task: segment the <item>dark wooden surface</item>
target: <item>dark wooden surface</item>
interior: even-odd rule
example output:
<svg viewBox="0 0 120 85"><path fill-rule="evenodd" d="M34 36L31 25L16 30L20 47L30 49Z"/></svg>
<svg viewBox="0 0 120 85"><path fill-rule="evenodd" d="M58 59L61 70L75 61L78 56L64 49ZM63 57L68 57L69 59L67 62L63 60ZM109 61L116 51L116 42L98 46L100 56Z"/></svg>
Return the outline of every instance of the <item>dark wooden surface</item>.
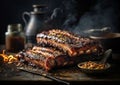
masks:
<svg viewBox="0 0 120 85"><path fill-rule="evenodd" d="M115 61L116 60L111 60L110 64L112 65L111 69L108 72L100 74L88 74L81 72L81 70L76 66L78 65L71 67L67 67L58 69L51 72L49 73L53 76L60 79L70 82L72 84L91 84L89 83L94 84L94 83L99 84L105 84L103 83L115 84L115 83L120 81L120 64ZM13 65L9 65L5 66L7 65L3 66L3 67L7 66L6 67L4 72L0 71L1 75L0 73L0 81L15 81L13 82L12 82L13 84L16 80L17 81L21 83L23 82L24 83L28 83L33 84L31 83L37 84L41 82L43 84L55 84L55 85L59 83L55 82L52 80L39 75L37 75L30 73L22 71L16 70L15 71L13 70L17 68ZM3 45L0 50L2 50L4 46ZM2 67L2 66L0 67L1 69ZM116 56L115 54L114 56Z"/></svg>

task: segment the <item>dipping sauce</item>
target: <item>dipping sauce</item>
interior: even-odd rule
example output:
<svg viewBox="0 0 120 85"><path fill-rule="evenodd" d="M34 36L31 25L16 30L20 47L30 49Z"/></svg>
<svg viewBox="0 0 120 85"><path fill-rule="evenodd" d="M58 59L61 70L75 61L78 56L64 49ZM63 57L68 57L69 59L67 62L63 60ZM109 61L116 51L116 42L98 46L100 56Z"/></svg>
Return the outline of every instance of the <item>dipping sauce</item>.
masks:
<svg viewBox="0 0 120 85"><path fill-rule="evenodd" d="M23 34L21 27L22 29L21 24L11 24L13 25L8 25L8 32L5 33L6 37L5 41L6 49L8 52L18 52L24 49L25 43L25 39L24 32Z"/></svg>

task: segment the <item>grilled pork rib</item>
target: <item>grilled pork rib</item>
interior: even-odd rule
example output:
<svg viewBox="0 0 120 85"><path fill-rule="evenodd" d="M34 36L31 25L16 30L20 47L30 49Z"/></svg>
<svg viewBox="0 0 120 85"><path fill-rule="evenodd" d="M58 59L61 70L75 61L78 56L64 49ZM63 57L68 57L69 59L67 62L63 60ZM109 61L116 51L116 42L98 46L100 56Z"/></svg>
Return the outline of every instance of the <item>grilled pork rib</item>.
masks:
<svg viewBox="0 0 120 85"><path fill-rule="evenodd" d="M55 34L60 35L67 36L72 39L79 40L79 37L78 36L67 31L60 30L56 29L56 31L54 28L53 30L49 30L49 34L51 34L55 35L53 34L57 35Z"/></svg>
<svg viewBox="0 0 120 85"><path fill-rule="evenodd" d="M79 36L73 34L68 32L69 31L55 30L48 30L50 31L45 31L38 34L37 34L36 38L37 42L37 45L32 47L32 49L29 49L24 52L17 53L20 61L26 63L27 61L27 64L34 65L41 68L46 69L44 70L49 71L55 68L66 66L72 65L76 64L85 59L88 60L92 60L92 58L86 56L91 55L93 57L93 61L94 59L94 57L92 55L96 55L96 57L101 54L103 53L103 49L101 45L98 41L83 37Z"/></svg>
<svg viewBox="0 0 120 85"><path fill-rule="evenodd" d="M37 38L37 42L39 45L50 46L55 47L59 49L64 51L65 52L70 56L72 57L74 56L78 56L82 54L90 54L94 53L98 54L102 52L102 47L99 42L91 39L90 38L78 37L74 35L73 35L70 33L66 31L56 30L49 30L51 31L44 32L37 34L36 40Z"/></svg>
<svg viewBox="0 0 120 85"><path fill-rule="evenodd" d="M39 46L38 48L34 47L32 48L36 48L36 51L35 49L24 51L26 52L21 52L17 55L20 61L21 62L26 64L29 65L41 68L45 70L46 71L51 71L53 69L62 67L67 66L71 66L76 64L84 60L84 59L87 60L92 60L92 58L93 58L94 61L94 58L95 57L90 58L90 57L86 55L87 56L82 56L82 55L79 57L69 57L69 56L57 51L57 53L54 51L52 55L50 52L46 51L46 52L39 49ZM40 52L44 52L44 54L42 53ZM45 49L45 48L46 47L42 48ZM47 47L46 49L48 49Z"/></svg>
<svg viewBox="0 0 120 85"><path fill-rule="evenodd" d="M24 63L27 63L29 65L37 66L44 69L44 70L48 71L52 69L52 68L65 66L66 65L72 65L73 63L74 62L69 60L71 59L66 55L61 52L55 51L51 54L51 53L47 51L43 51L39 49L39 46L38 48L34 47L33 48L32 50L28 50L24 52L20 52L18 55L19 60ZM45 48L46 47L42 48L45 49ZM48 49L47 47L46 49Z"/></svg>

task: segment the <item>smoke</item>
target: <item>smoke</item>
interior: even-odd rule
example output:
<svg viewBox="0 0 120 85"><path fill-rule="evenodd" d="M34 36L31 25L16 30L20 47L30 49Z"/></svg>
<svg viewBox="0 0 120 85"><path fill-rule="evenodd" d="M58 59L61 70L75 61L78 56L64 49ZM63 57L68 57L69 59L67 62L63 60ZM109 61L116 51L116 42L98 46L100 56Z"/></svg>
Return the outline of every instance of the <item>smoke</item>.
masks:
<svg viewBox="0 0 120 85"><path fill-rule="evenodd" d="M49 24L49 28L61 28L61 26L63 23L65 15L64 16L63 9L59 8L55 8L53 11L53 13L51 15L45 22L47 25L48 26Z"/></svg>
<svg viewBox="0 0 120 85"><path fill-rule="evenodd" d="M94 4L95 0L93 3L93 0L70 0L70 2L64 1L63 2L67 11L67 15L66 19L63 24L62 27L63 29L68 30L72 32L73 32L77 25L81 16L90 9L90 7Z"/></svg>
<svg viewBox="0 0 120 85"><path fill-rule="evenodd" d="M58 2L60 3L53 2L56 1L57 0L52 0L54 1L50 3L49 4L49 5L51 9L49 9L50 15L46 21L48 27L51 28L56 28L63 29L82 35L86 35L83 31L91 29L101 29L105 27L110 27L113 32L117 32L119 27L119 23L118 22L120 18L119 6L118 1L120 0L62 0ZM56 3L57 5L54 4Z"/></svg>
<svg viewBox="0 0 120 85"><path fill-rule="evenodd" d="M62 26L64 29L68 30L73 28L76 27L77 19L74 15L70 14L69 14L67 18L69 19L66 19Z"/></svg>
<svg viewBox="0 0 120 85"><path fill-rule="evenodd" d="M92 29L100 29L104 27L111 27L111 28L113 32L117 32L118 30L117 31L118 27L118 23L120 15L118 6L116 1L110 0L97 0L97 1L96 5L92 7L90 11L86 12L80 19L78 25L73 29L75 29L74 32L78 34L83 34L84 29L85 30Z"/></svg>
<svg viewBox="0 0 120 85"><path fill-rule="evenodd" d="M59 2L59 4L56 2L58 4L57 6L55 6L55 2L53 1L57 1L55 0L54 0L50 3L49 4L49 12L52 11L52 13L51 14L45 22L47 25L48 26L50 27L48 28L57 28L61 29L64 28L65 30L66 25L69 25L67 24L68 22L67 18L68 19L69 19L71 15L71 12L73 17L73 12L75 9L74 7L76 5L74 3L77 1L73 0L68 0L70 1L66 0L61 0L61 2ZM78 13L76 12L74 12L74 13ZM65 25L64 23L65 21ZM68 26L66 27L68 28Z"/></svg>

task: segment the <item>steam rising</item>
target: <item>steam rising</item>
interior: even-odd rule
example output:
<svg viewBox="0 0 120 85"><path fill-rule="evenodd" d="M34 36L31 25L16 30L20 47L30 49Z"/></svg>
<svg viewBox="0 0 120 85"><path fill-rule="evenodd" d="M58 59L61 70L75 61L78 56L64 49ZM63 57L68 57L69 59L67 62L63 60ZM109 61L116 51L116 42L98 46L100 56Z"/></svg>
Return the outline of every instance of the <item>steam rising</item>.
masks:
<svg viewBox="0 0 120 85"><path fill-rule="evenodd" d="M65 0L61 0L61 5L59 5L53 9L49 19L47 20L46 21L50 28L59 28L71 31L78 34L85 35L87 35L83 32L86 30L93 29L101 29L105 27L110 27L111 29L111 31L115 32L119 31L117 29L119 28L118 23L118 21L120 17L119 6L118 2L119 0L81 0L81 2L78 0L68 0L70 1ZM93 5L90 5L91 3ZM93 2L94 1L94 5ZM90 4L88 4L89 2ZM51 3L52 5L52 2ZM86 10L83 10L84 9Z"/></svg>
<svg viewBox="0 0 120 85"><path fill-rule="evenodd" d="M87 12L81 17L77 26L76 26L74 31L79 33L84 30L91 29L100 29L107 26L107 27L111 27L112 31L117 31L117 23L119 15L118 14L120 13L115 13L119 10L115 9L115 2L114 4L112 0L111 2L108 0L98 0L96 5L88 12Z"/></svg>

